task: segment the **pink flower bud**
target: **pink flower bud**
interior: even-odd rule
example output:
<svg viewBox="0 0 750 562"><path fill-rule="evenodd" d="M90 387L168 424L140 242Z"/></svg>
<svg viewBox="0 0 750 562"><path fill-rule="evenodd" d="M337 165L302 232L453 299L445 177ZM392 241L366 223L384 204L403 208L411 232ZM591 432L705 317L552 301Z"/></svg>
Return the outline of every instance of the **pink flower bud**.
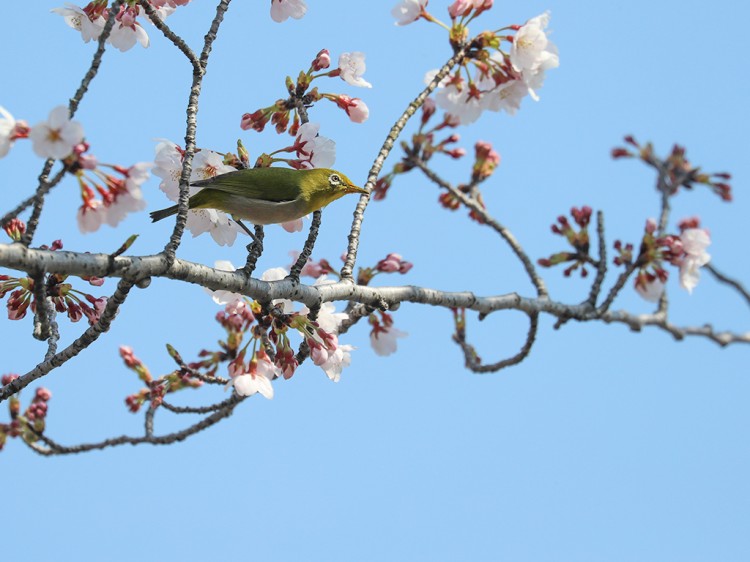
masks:
<svg viewBox="0 0 750 562"><path fill-rule="evenodd" d="M326 49L322 49L316 56L312 63L313 70L317 71L331 67L330 66L331 60L329 51Z"/></svg>

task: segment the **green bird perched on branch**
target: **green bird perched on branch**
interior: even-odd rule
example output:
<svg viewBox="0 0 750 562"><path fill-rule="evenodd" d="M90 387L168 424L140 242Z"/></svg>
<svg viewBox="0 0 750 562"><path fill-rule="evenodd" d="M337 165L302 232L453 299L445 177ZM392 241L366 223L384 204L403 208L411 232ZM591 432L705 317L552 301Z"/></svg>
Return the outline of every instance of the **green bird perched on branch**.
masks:
<svg viewBox="0 0 750 562"><path fill-rule="evenodd" d="M323 207L349 193L365 194L369 192L353 184L347 176L335 170L323 168L300 170L276 167L242 169L191 183L192 186L204 188L189 198L188 209L215 209L226 212L236 220L244 219L256 225L274 224L293 221ZM177 213L178 206L150 212L150 218L155 222Z"/></svg>

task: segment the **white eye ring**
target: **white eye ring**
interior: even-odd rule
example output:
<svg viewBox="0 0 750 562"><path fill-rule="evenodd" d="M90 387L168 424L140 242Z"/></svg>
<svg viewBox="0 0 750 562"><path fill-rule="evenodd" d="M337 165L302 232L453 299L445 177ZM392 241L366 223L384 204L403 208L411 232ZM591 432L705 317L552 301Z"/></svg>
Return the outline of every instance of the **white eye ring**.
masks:
<svg viewBox="0 0 750 562"><path fill-rule="evenodd" d="M339 175L334 173L329 176L329 183L334 186L340 185L342 183Z"/></svg>

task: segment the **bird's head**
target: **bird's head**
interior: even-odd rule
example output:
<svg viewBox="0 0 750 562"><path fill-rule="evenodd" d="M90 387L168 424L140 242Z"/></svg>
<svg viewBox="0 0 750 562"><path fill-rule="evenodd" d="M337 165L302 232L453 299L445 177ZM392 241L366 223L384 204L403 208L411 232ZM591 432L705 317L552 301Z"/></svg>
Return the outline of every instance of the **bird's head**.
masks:
<svg viewBox="0 0 750 562"><path fill-rule="evenodd" d="M351 193L368 194L367 190L357 186L344 174L335 170L324 168L316 168L299 172L304 176L301 182L301 191L314 209L320 208L345 195Z"/></svg>

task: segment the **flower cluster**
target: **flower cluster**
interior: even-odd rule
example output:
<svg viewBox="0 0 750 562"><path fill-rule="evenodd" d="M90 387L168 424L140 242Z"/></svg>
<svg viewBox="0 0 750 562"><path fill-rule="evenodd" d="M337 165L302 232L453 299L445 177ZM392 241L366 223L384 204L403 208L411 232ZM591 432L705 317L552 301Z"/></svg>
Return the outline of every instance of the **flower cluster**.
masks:
<svg viewBox="0 0 750 562"><path fill-rule="evenodd" d="M74 147L73 152L64 162L69 172L75 175L79 184L82 204L78 211L77 218L79 230L83 233L96 231L105 223L114 228L130 213L142 210L147 206L142 194L141 186L150 176L151 163L143 162L135 164L127 168L112 164L100 164L92 154L86 154L89 148L88 143L83 142ZM102 167L111 169L114 173L105 172Z"/></svg>
<svg viewBox="0 0 750 562"><path fill-rule="evenodd" d="M177 370L167 375L154 379L149 370L135 354L130 346L120 346L119 353L126 367L135 372L140 380L147 385L137 393L127 396L125 402L131 412L136 413L145 403L150 402L150 407L155 408L161 405L166 395L187 388L200 388L204 382L198 378L192 370L183 365ZM170 352L175 356L174 350L170 348Z"/></svg>
<svg viewBox="0 0 750 562"><path fill-rule="evenodd" d="M384 273L395 273L406 274L412 269L413 264L403 259L401 255L396 253L389 253L385 258L380 260L374 267L359 267L357 278L357 283L361 285L368 285L375 276Z"/></svg>
<svg viewBox="0 0 750 562"><path fill-rule="evenodd" d="M72 322L78 322L84 315L91 326L97 322L107 303L107 297L96 297L73 288L71 284L66 282L69 276L60 274L48 274L45 283L45 295L51 299L57 313L66 313ZM30 277L16 277L0 274L0 300L10 293L6 306L9 320L19 320L25 317L29 308L34 312L37 306L36 297L34 293L34 280ZM25 225L16 219L6 226L6 232L10 231L12 239L20 238L25 230ZM101 286L105 280L97 277L82 278L94 286ZM49 247L43 244L42 249L58 250L62 248L62 242L57 240Z"/></svg>
<svg viewBox="0 0 750 562"><path fill-rule="evenodd" d="M137 18L142 18L151 23L150 19L141 6L136 2L123 2L115 16L115 22L107 41L122 52L129 50L137 43L146 49L149 45L149 38L141 23ZM83 8L69 3L65 7L52 9L52 12L61 15L68 26L80 32L83 40L87 43L92 40L98 40L110 15L108 7L108 0L93 0ZM154 9L160 19L165 20L177 7L187 5L190 0L150 0L149 3Z"/></svg>
<svg viewBox="0 0 750 562"><path fill-rule="evenodd" d="M239 226L224 213L214 209L197 209L188 211L186 227L195 237L207 231L218 245L231 245L235 242L237 234L240 230ZM153 171L154 175L161 178L160 188L167 196L171 200L176 202L179 197L179 182L183 167L184 151L181 147L168 140L163 140L157 145ZM192 166L190 181L198 181L236 170L235 168L225 163L223 155L206 149L201 149L195 155ZM189 195L192 195L201 189L190 185Z"/></svg>
<svg viewBox="0 0 750 562"><path fill-rule="evenodd" d="M382 313L380 321L375 313L368 316L372 328L370 341L373 348L378 355L388 355L396 351L396 339L406 337L407 333L399 330L393 326L393 315ZM413 266L411 262L404 260L400 254L390 252L385 258L378 261L374 267L360 267L357 276L357 284L362 285L368 285L374 277L380 274L398 273L405 274L409 272ZM307 275L317 279L316 284L326 283L328 273L338 277L338 274L332 267L328 260L322 259L316 262L309 259L301 271L301 275ZM334 311L332 303L323 303L317 320L324 329L329 329L331 324L326 324L326 317L330 318ZM346 315L342 315L336 322L337 330L340 323L346 319ZM291 258L296 262L298 254L294 253ZM345 261L346 256L344 255L340 258Z"/></svg>
<svg viewBox="0 0 750 562"><path fill-rule="evenodd" d="M48 410L48 402L51 398L51 392L42 386L36 389L35 396L22 414L19 394L12 395L8 401L10 419L9 423L0 423L0 450L2 450L8 438L21 437L26 443L33 443L39 440L39 435L43 433L45 428L45 420ZM19 377L15 374L5 374L0 378L0 383L3 387Z"/></svg>
<svg viewBox="0 0 750 562"><path fill-rule="evenodd" d="M436 138L437 134L444 129L456 128L458 121L449 114L444 114L443 118L431 127L426 127L436 112L436 104L432 98L427 98L422 106L420 124L416 133L412 136L410 145L403 141L401 145L405 154L401 161L396 163L390 172L379 177L372 192L373 200L383 200L397 175L411 171L415 166L415 161L426 163L436 154L442 154L454 159L459 159L465 155L465 149L452 146L460 140L460 136L453 132L442 138Z"/></svg>
<svg viewBox="0 0 750 562"><path fill-rule="evenodd" d="M270 308L265 309L256 301L250 301L240 295L225 291L213 291L212 297L216 303L225 305L225 310L217 315L217 319L227 331L226 343L220 343L224 354L212 355L216 360L230 359L229 372L236 391L242 396L258 392L270 399L274 390L262 379L291 378L299 365L299 357L292 347L289 333L297 333L302 337L313 363L321 368L331 380L337 382L344 367L350 364L353 347L338 342L338 331L342 322L347 319L347 314L336 312L333 304L328 302L321 305L314 320L310 319L308 308L296 312L291 301L283 299L272 300ZM283 279L289 274L285 268L273 268L261 274L261 280L269 282ZM234 271L231 262L219 261L215 263L218 269ZM316 280L316 285L330 283L324 275ZM248 334L249 340L242 344Z"/></svg>
<svg viewBox="0 0 750 562"><path fill-rule="evenodd" d="M573 262L563 272L566 277L570 276L572 272L580 268L581 277L585 277L589 274L584 265L589 264L597 265L589 253L590 242L588 228L593 210L587 205L580 208L572 207L571 215L578 229L573 226L563 214L557 218L557 223L551 225L552 232L565 238L572 247L573 251L563 251L553 254L548 258L540 258L537 263L543 267L550 267L564 263Z"/></svg>
<svg viewBox="0 0 750 562"><path fill-rule="evenodd" d="M310 89L312 81L324 77L338 77L348 84L359 87L371 88L371 84L362 77L366 69L364 52L341 53L337 68L326 72L320 72L329 68L331 63L330 52L324 48L315 56L306 72L300 72L296 81L287 76L286 83L289 98L278 100L272 105L244 114L241 119L240 126L243 130L263 131L269 122L275 126L276 131L280 134L286 131L296 136L300 123L299 105L307 107L322 99L327 99L345 111L350 120L357 123L365 122L369 116L369 109L363 100L342 94L319 92L317 87Z"/></svg>
<svg viewBox="0 0 750 562"><path fill-rule="evenodd" d="M421 18L437 23L449 30L449 38L453 49L468 47L465 57L455 72L441 81L435 98L438 106L455 117L462 124L471 124L485 111L504 111L512 115L519 109L522 99L527 95L538 101L538 91L543 85L547 71L560 65L556 46L549 40L546 30L550 19L549 12L528 20L525 24L509 26L505 31L515 31L515 35L485 31L472 40L468 41L468 23L493 6L492 0L457 0L447 8L452 21L450 28L426 12L427 1L405 0L392 10L398 25L405 25ZM430 71L425 78L427 84L435 78L436 71ZM510 42L510 48L503 51L502 42Z"/></svg>
<svg viewBox="0 0 750 562"><path fill-rule="evenodd" d="M616 159L637 157L645 163L658 171L660 177L656 187L670 196L676 195L680 187L690 190L697 184L707 186L725 202L732 202L732 197L731 187L727 182L731 179L731 175L725 172L707 174L701 171L700 167L694 167L685 156L686 151L684 147L675 144L667 158L661 159L655 155L652 143L640 144L632 135L624 136L624 140L628 146L614 147L611 152L611 156Z"/></svg>
<svg viewBox="0 0 750 562"><path fill-rule="evenodd" d="M0 113L4 116L4 120L0 122L0 157L4 156L15 140L28 137L32 142L33 151L39 156L43 158L63 159L73 154L75 148L83 142L84 136L83 128L79 122L71 120L67 106L57 106L51 111L47 120L40 122L29 129L24 121L15 121L8 112L0 108Z"/></svg>
<svg viewBox="0 0 750 562"><path fill-rule="evenodd" d="M290 17L296 19L300 19L305 15L307 8L305 0L271 0L271 16L274 21L278 23L284 22Z"/></svg>
<svg viewBox="0 0 750 562"><path fill-rule="evenodd" d="M693 217L682 221L678 224L680 235L657 235L657 225L655 220L649 219L646 224L638 255L635 259L635 265L638 269L635 281L635 289L641 297L650 302L657 302L663 293L669 273L665 268L665 263L679 268L680 285L691 294L700 279L699 269L710 261L710 256L706 250L710 243L710 235L708 231L700 228L699 218ZM628 265L633 263L633 244L623 245L621 241L615 241L615 249L618 253L614 260L616 265Z"/></svg>
<svg viewBox="0 0 750 562"><path fill-rule="evenodd" d="M4 156L17 138L28 138L32 141L34 153L42 157L62 160L67 172L76 176L79 185L82 202L77 214L77 221L80 232L84 233L97 231L104 222L114 227L118 225L128 213L144 209L146 205L140 187L149 177L150 163L138 163L129 167L112 164L100 164L95 156L89 153L89 144L84 141L84 130L79 122L71 120L67 106L58 106L51 111L47 120L38 123L30 128L22 121L15 121L7 111L0 107L0 157ZM102 168L110 168L114 173L105 172Z"/></svg>

